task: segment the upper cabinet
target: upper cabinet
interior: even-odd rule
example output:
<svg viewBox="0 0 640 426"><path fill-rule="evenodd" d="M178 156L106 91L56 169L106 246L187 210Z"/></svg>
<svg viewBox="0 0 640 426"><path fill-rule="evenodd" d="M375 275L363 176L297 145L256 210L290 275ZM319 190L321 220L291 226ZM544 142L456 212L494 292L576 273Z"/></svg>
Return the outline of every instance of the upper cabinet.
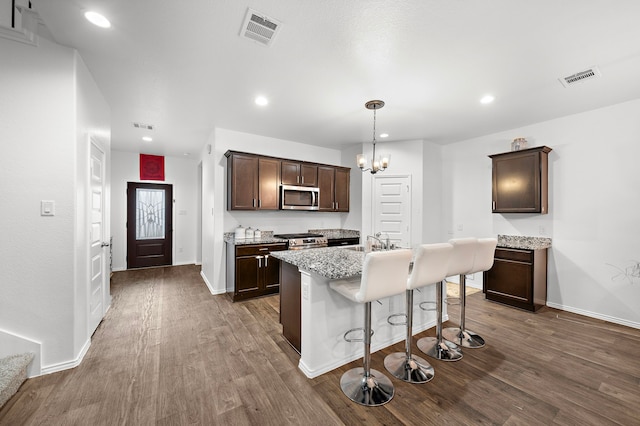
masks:
<svg viewBox="0 0 640 426"><path fill-rule="evenodd" d="M319 211L325 211L348 212L349 208L350 169L330 166L318 166L319 207Z"/></svg>
<svg viewBox="0 0 640 426"><path fill-rule="evenodd" d="M228 176L227 209L232 210L278 210L279 204L280 160L243 153L227 152L227 170Z"/></svg>
<svg viewBox="0 0 640 426"><path fill-rule="evenodd" d="M280 210L281 185L319 187L319 211L344 212L349 212L349 184L350 172L349 168L284 159L228 150L225 154L227 158L227 210Z"/></svg>
<svg viewBox="0 0 640 426"><path fill-rule="evenodd" d="M291 161L289 160L282 160L281 165L281 177L283 185L292 185L316 187L318 186L318 165L309 163Z"/></svg>
<svg viewBox="0 0 640 426"><path fill-rule="evenodd" d="M535 213L548 214L548 154L552 149L545 146L515 151L488 156L492 159L492 213Z"/></svg>

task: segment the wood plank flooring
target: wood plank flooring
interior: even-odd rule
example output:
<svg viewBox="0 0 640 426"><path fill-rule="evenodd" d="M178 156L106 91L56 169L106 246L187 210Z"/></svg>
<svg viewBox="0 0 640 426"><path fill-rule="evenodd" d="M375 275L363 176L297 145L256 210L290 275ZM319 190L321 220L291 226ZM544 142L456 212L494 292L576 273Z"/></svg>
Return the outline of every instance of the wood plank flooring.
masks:
<svg viewBox="0 0 640 426"><path fill-rule="evenodd" d="M545 307L535 314L485 301L482 292L467 297L467 327L483 336L488 343L484 349L465 350L463 360L451 363L432 361L436 372L433 381L419 386L392 379L397 391L392 401L383 407L366 408L353 403L343 395L338 384L343 371L362 364L358 361L309 381L297 368L298 356L281 336L278 295L234 304L226 295L211 296L199 275L199 266L181 266L114 273L112 281L113 305L92 338L92 346L78 368L28 380L0 412L0 425L342 425L427 425L431 424L560 425L640 425L640 331ZM404 351L402 343L372 354L372 367L384 371L383 360L388 353ZM457 306L449 306L451 319L458 317ZM415 337L433 335L433 328Z"/></svg>

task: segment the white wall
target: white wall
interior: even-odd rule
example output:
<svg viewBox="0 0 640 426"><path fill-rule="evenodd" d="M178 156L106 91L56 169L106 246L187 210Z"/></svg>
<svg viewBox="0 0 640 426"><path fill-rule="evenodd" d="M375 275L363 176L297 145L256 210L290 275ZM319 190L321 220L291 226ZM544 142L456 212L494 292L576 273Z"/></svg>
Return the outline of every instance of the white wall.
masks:
<svg viewBox="0 0 640 426"><path fill-rule="evenodd" d="M640 99L625 103L470 140L443 147L444 188L443 193L445 223L441 239L466 236L493 236L502 234L552 237L552 246L548 253L548 305L554 307L640 328L640 275L638 271L640 263L640 223L637 212L640 208L640 175L636 169L640 151ZM522 214L491 214L491 161L486 155L509 151L509 142L516 137L525 137L532 146L546 145L554 149L549 155L549 215Z"/></svg>
<svg viewBox="0 0 640 426"><path fill-rule="evenodd" d="M86 165L78 165L86 148L80 141L87 141L87 129L99 129L102 135L108 135L108 109L84 66L72 50L41 39L38 47L0 39L0 55L2 59L2 77L0 81L0 139L3 150L0 160L0 190L2 194L0 254L0 329L42 343L42 365L50 371L78 360L81 348L87 348L86 317L86 266L77 264L84 261L88 248L88 237L83 243L82 236L86 229L85 204L81 193ZM55 216L40 216L40 200L55 200ZM92 111L79 112L80 108Z"/></svg>
<svg viewBox="0 0 640 426"><path fill-rule="evenodd" d="M201 159L203 163L203 223L202 274L213 293L225 292L225 263L223 233L232 231L239 225L280 233L305 231L311 228L341 228L348 213L265 211L226 211L226 158L224 154L227 150L231 150L326 164L341 165L341 152L337 150L307 145L295 142L217 128L213 132L203 150ZM208 153L208 145L212 145L212 153Z"/></svg>
<svg viewBox="0 0 640 426"><path fill-rule="evenodd" d="M196 263L197 251L198 232L200 220L199 201L199 179L198 160L189 158L165 157L165 181L140 181L139 166L139 153L112 150L111 196L111 227L113 238L113 270L126 270L127 241L126 230L127 202L126 191L128 182L144 182L169 184L173 185L173 197L175 201L173 208L174 231L173 238L173 265Z"/></svg>

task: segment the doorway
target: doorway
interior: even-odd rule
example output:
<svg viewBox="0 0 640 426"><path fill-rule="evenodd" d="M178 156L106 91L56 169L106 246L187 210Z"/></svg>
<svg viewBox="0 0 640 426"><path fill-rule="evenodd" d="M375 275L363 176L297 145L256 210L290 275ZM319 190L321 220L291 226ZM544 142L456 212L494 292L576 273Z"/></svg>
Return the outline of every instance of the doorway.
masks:
<svg viewBox="0 0 640 426"><path fill-rule="evenodd" d="M173 228L172 223L173 213L172 208L173 204L172 185L168 184L157 184L128 182L127 189L127 269L157 266L167 266L172 264L172 240Z"/></svg>
<svg viewBox="0 0 640 426"><path fill-rule="evenodd" d="M374 176L373 226L374 234L380 232L385 239L388 234L390 242L400 247L411 247L411 180L410 176Z"/></svg>

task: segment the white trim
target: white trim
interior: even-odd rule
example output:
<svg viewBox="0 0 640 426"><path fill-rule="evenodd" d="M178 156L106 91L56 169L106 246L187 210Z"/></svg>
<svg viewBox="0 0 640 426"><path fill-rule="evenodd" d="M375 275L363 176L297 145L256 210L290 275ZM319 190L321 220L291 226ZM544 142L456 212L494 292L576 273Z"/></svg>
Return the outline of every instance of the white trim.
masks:
<svg viewBox="0 0 640 426"><path fill-rule="evenodd" d="M200 274L211 294L214 295L225 294L226 292L226 288L222 290L214 290L213 286L211 284L202 270Z"/></svg>
<svg viewBox="0 0 640 426"><path fill-rule="evenodd" d="M546 306L556 309L574 313L588 317L598 319L609 322L633 328L640 329L640 323L634 322L619 318L606 315L568 306L547 301Z"/></svg>
<svg viewBox="0 0 640 426"><path fill-rule="evenodd" d="M91 339L88 339L83 346L78 355L75 359L68 361L47 366L43 366L41 370L41 375L45 375L54 373L77 367L82 361L88 350L91 345Z"/></svg>
<svg viewBox="0 0 640 426"><path fill-rule="evenodd" d="M0 358L21 353L29 352L34 354L34 358L27 368L27 377L35 377L41 375L41 363L42 343L15 333L6 330L0 329Z"/></svg>
<svg viewBox="0 0 640 426"><path fill-rule="evenodd" d="M34 46L38 47L38 39L37 35L25 29L21 30L18 30L1 26L0 27L0 38L3 38L15 41Z"/></svg>

